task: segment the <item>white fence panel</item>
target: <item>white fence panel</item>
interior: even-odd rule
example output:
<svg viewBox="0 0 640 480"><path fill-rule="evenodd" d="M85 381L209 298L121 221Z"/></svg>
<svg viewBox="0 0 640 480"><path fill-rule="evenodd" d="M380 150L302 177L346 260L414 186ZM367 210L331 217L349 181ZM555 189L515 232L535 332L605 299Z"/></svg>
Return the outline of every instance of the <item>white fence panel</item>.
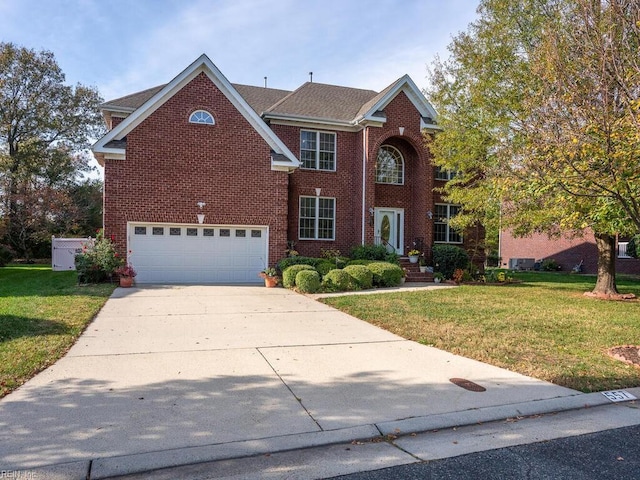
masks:
<svg viewBox="0 0 640 480"><path fill-rule="evenodd" d="M94 239L90 237L86 238L60 238L52 237L52 271L60 271L75 270L75 255L82 252L83 245L93 245Z"/></svg>

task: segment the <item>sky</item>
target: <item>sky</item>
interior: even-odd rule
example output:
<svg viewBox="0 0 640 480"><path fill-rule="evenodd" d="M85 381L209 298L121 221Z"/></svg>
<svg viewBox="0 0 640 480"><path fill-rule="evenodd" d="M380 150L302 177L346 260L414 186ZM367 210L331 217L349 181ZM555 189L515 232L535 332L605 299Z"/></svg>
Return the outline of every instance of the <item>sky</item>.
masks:
<svg viewBox="0 0 640 480"><path fill-rule="evenodd" d="M313 81L318 82L380 91L404 74L409 74L420 89L427 87L427 67L437 55L448 57L447 45L476 18L477 0L0 0L0 40L37 50L51 50L65 75L68 84L80 84L96 87L105 101L169 82L204 52L232 83L263 86L266 75L268 87L292 90L309 80L309 72L313 71Z"/></svg>

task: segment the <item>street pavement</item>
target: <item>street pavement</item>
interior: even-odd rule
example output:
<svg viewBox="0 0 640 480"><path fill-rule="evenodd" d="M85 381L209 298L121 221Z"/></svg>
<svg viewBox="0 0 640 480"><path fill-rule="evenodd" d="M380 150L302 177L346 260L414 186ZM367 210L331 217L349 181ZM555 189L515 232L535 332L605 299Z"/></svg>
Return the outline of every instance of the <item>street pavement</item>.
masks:
<svg viewBox="0 0 640 480"><path fill-rule="evenodd" d="M562 436L640 424L640 415L633 401L614 404L602 394L584 394L403 339L290 290L261 287L167 286L117 290L66 357L0 401L0 474L47 479L93 479L133 475L131 478L324 478L502 447L514 434L470 434L451 441L453 452L439 447L448 444L444 432L455 433L479 424L511 426L552 418L553 428L546 428ZM452 378L467 379L487 389L482 392L469 391L448 381ZM565 429L548 414L585 416L568 421ZM424 287L425 301L438 301L434 287ZM596 411L607 413L602 419L594 420ZM192 469L189 474L174 469Z"/></svg>

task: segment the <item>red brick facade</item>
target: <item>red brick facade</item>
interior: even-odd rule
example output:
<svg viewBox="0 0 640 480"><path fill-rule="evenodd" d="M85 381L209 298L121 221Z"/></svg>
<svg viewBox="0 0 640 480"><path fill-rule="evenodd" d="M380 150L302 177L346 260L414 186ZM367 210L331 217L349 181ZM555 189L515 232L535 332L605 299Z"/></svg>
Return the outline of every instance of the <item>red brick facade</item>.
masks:
<svg viewBox="0 0 640 480"><path fill-rule="evenodd" d="M275 259L280 258L286 248L287 234L288 174L284 172L271 170L269 147L247 121L204 74L200 74L172 97L127 135L127 155L125 160L105 160L104 215L105 231L121 249L127 244L126 227L128 221L196 224L197 202L206 202L203 212L208 224L264 225L269 227L269 257ZM205 109L213 114L216 125L204 125L188 123L189 115L197 109Z"/></svg>
<svg viewBox="0 0 640 480"><path fill-rule="evenodd" d="M128 108L126 103L139 94L123 97L105 117L113 130L112 138L107 135L96 151L105 168L104 207L105 233L113 238L123 254L127 240L127 222L196 225L196 214L203 213L207 225L248 225L268 227L269 263L273 265L284 256L288 241L293 241L301 255L320 256L322 249L337 249L347 255L353 246L376 241L373 209L402 209L404 216L402 254L415 247L416 242L428 252L433 242L433 220L430 215L439 196L434 191L435 173L428 147L431 136L421 130L425 114L409 96L402 88L408 88L416 96L416 88L406 84L380 106L382 116L332 126L304 119L273 120L249 114L220 77L215 81L205 70L185 81L160 102L149 96ZM299 238L300 196L318 196L335 198L335 240L304 240ZM334 133L336 143L335 172L295 168L300 155L302 129ZM404 181L401 185L376 184L376 157L382 145L392 146L400 152L404 162ZM274 169L274 148L294 156L293 168ZM189 123L189 117L197 109L212 113L215 125ZM202 210L197 207L198 201L206 204ZM139 123L135 116L144 111ZM172 88L179 76L166 88ZM155 92L165 93L160 86ZM128 119L126 111L134 111Z"/></svg>
<svg viewBox="0 0 640 480"><path fill-rule="evenodd" d="M503 267L508 267L510 258L531 258L538 262L547 259L554 259L560 266L562 271L570 271L582 261L584 273L597 274L598 252L593 233L586 231L583 236L551 238L543 234L534 234L526 237L518 238L514 237L509 230L501 234L501 254ZM640 260L629 258L616 258L616 269L617 273L640 274Z"/></svg>

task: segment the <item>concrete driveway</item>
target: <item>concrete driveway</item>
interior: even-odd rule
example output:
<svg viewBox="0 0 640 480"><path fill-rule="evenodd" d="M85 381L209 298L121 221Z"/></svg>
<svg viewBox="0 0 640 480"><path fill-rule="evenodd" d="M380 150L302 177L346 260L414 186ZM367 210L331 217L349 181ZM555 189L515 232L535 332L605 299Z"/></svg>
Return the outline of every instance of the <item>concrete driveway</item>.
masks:
<svg viewBox="0 0 640 480"><path fill-rule="evenodd" d="M462 424L476 421L478 411L500 419L522 410L522 405L546 405L563 399L580 401L578 392L477 362L406 340L289 290L258 287L192 286L118 289L67 356L0 402L0 470L38 470L52 477L84 479L91 469L91 479L167 466L374 437L389 432L405 433L413 428L438 428L439 423ZM448 381L451 377L466 378L486 388L485 392L471 392ZM436 293L425 291L425 302Z"/></svg>

